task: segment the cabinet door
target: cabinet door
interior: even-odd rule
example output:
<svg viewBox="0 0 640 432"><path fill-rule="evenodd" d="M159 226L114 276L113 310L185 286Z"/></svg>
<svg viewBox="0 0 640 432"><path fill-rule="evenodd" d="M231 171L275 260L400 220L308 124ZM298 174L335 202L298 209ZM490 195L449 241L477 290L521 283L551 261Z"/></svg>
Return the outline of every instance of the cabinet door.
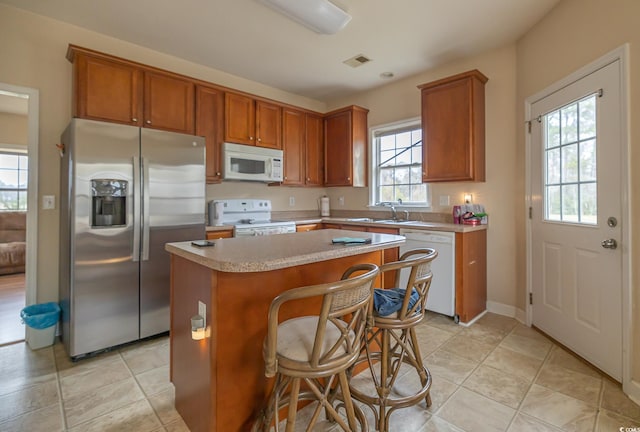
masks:
<svg viewBox="0 0 640 432"><path fill-rule="evenodd" d="M297 225L296 228L296 232L306 232L319 229L319 224L304 224L302 225Z"/></svg>
<svg viewBox="0 0 640 432"><path fill-rule="evenodd" d="M212 240L226 238L232 238L233 236L233 230L216 230L214 231L207 231L206 236L207 240Z"/></svg>
<svg viewBox="0 0 640 432"><path fill-rule="evenodd" d="M305 177L304 169L305 167L305 153L304 149L305 131L305 117L303 112L290 109L284 109L282 115L282 122L283 128L282 141L284 156L284 173L283 184L288 185L303 185Z"/></svg>
<svg viewBox="0 0 640 432"><path fill-rule="evenodd" d="M463 233L456 233L456 313L462 322L469 322L486 309L487 289L486 254L486 230Z"/></svg>
<svg viewBox="0 0 640 432"><path fill-rule="evenodd" d="M305 156L305 172L306 178L304 183L308 186L323 186L324 154L323 131L323 122L321 117L310 114L306 114L306 122L305 135L306 139Z"/></svg>
<svg viewBox="0 0 640 432"><path fill-rule="evenodd" d="M74 109L74 117L84 118L140 126L142 122L142 108L143 76L140 69L131 65L99 58L77 54L74 63L74 84L75 88Z"/></svg>
<svg viewBox="0 0 640 432"><path fill-rule="evenodd" d="M325 186L350 186L352 182L352 167L351 163L352 157L351 139L352 117L350 112L346 111L325 118L324 130L325 144L325 173L324 182Z"/></svg>
<svg viewBox="0 0 640 432"><path fill-rule="evenodd" d="M205 137L206 143L206 177L207 183L217 183L222 180L221 173L221 149L224 138L223 130L224 128L224 94L222 90L213 87L197 86L196 93L196 135Z"/></svg>
<svg viewBox="0 0 640 432"><path fill-rule="evenodd" d="M147 71L145 75L144 109L144 127L148 127L187 134L194 134L195 125L194 118L195 105L194 101L195 87L193 82L173 76L155 72Z"/></svg>
<svg viewBox="0 0 640 432"><path fill-rule="evenodd" d="M262 101L256 101L255 109L256 115L256 145L262 147L274 148L278 149L282 148L282 127L281 123L282 115L282 108L278 105Z"/></svg>
<svg viewBox="0 0 640 432"><path fill-rule="evenodd" d="M225 141L242 144L255 145L255 102L253 98L239 94L226 92L225 97Z"/></svg>
<svg viewBox="0 0 640 432"><path fill-rule="evenodd" d="M399 247L394 248L386 249L383 252L383 259L385 264L398 261L399 257ZM388 271L384 273L383 282L383 288L393 288L395 284L396 276L396 271ZM366 230L370 232L398 235L399 231L397 228L388 228L374 227L370 227Z"/></svg>
<svg viewBox="0 0 640 432"><path fill-rule="evenodd" d="M478 71L469 72L421 86L422 92L423 162L423 182L464 181L485 181L484 136L484 83L487 79Z"/></svg>

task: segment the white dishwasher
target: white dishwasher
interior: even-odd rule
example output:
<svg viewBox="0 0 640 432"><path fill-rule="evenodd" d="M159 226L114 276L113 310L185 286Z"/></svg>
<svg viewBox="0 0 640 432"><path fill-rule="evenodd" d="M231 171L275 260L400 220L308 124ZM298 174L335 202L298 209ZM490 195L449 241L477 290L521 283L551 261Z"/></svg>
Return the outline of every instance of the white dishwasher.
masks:
<svg viewBox="0 0 640 432"><path fill-rule="evenodd" d="M427 300L426 309L435 312L452 317L457 320L455 316L455 232L430 231L411 229L400 229L399 234L406 237L405 243L400 246L400 255L409 250L420 248L433 248L438 252L438 256L432 261L431 266L433 276ZM405 286L410 272L406 269L401 272L401 286Z"/></svg>

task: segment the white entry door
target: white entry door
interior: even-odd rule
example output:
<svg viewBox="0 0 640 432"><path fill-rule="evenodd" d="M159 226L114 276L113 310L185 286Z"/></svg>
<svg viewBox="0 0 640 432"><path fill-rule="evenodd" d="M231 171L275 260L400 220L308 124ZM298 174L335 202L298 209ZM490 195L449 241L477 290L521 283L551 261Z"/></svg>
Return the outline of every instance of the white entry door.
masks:
<svg viewBox="0 0 640 432"><path fill-rule="evenodd" d="M620 61L615 61L532 104L531 153L531 267L533 324L617 380L622 379L622 263L621 224L622 220L621 153Z"/></svg>

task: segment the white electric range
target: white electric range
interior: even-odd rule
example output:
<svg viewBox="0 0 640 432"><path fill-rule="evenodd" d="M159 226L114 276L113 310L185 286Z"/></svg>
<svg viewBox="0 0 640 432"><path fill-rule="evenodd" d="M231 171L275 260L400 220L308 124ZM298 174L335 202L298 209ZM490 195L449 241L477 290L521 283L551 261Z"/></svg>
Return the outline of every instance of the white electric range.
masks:
<svg viewBox="0 0 640 432"><path fill-rule="evenodd" d="M222 220L224 225L234 225L234 237L271 235L295 232L296 228L295 223L291 221L279 221L271 219L271 212L272 208L270 200L258 199L228 199L226 200L215 200L223 203L223 213Z"/></svg>

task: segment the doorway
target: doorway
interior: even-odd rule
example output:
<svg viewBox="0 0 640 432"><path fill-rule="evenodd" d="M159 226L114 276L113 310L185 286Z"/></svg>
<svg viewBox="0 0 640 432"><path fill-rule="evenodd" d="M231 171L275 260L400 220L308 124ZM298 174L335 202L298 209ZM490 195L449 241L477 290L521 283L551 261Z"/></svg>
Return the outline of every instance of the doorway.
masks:
<svg viewBox="0 0 640 432"><path fill-rule="evenodd" d="M551 336L618 381L628 379L629 357L623 357L623 347L628 345L630 314L625 305L630 297L628 279L628 246L629 242L628 217L626 112L625 49L621 49L595 62L539 94L527 100L527 113L531 124L527 151L529 215L528 226L528 271L529 301L527 321Z"/></svg>
<svg viewBox="0 0 640 432"><path fill-rule="evenodd" d="M26 305L36 303L37 271L37 217L38 117L39 94L35 89L0 83L0 119L3 125L3 133L0 137L0 200L0 216L2 220L0 226L0 252L2 256L0 262L0 322L2 326L0 333L0 345L17 342L24 340L25 330L19 316L20 310Z"/></svg>

